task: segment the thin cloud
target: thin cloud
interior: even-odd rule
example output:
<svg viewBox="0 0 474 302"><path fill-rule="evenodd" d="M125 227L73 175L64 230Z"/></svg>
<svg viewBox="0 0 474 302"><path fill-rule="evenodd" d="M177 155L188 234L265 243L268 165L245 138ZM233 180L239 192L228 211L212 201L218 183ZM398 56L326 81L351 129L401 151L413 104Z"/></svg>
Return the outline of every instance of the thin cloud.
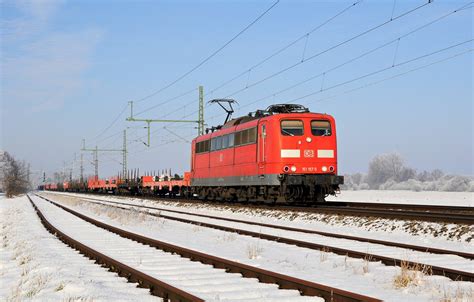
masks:
<svg viewBox="0 0 474 302"><path fill-rule="evenodd" d="M12 26L8 29L15 38L6 40L3 46L2 63L3 74L2 87L3 98L8 105L13 104L18 107L27 108L28 113L56 109L63 107L67 99L79 91L84 84L83 76L85 71L90 68L92 55L102 36L102 31L98 29L86 29L74 32L54 31L48 30L49 24L59 8L61 1L52 1L28 2L22 1L17 4L16 9L19 13L17 18L8 20Z"/></svg>

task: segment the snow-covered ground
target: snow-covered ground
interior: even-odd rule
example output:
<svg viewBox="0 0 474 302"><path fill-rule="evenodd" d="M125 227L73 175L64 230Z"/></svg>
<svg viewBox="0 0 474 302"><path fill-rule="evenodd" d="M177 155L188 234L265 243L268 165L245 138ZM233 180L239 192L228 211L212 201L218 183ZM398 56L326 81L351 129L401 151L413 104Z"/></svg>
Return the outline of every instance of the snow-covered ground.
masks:
<svg viewBox="0 0 474 302"><path fill-rule="evenodd" d="M143 235L216 255L222 257L335 287L360 293L390 301L437 301L458 298L462 301L469 301L474 298L474 284L469 282L455 282L443 277L418 274L405 286L401 286L399 281L405 277L406 270L360 259L355 259L323 251L317 251L230 233L149 216L135 211L121 210L79 201L56 194L50 196L83 212L107 223L118 226ZM244 216L267 222L271 220L294 226L297 224L315 227L314 219L302 219L293 217L292 220L278 214L270 216L246 212L233 213L228 209L211 209L206 206L188 205L185 210L191 210L229 216ZM183 208L166 202L159 203L146 201L145 203L184 209ZM419 256L408 251L405 259L417 261ZM326 225L326 231L342 229L319 221L320 225ZM145 201L137 199L126 199L140 204ZM406 233L400 236L400 240L411 238ZM472 264L468 261L464 264L472 271ZM376 238L381 238L380 234L375 234ZM382 237L382 239L391 240L391 238ZM444 240L445 248L448 241ZM358 243L353 243L355 249ZM344 230L355 229L351 227ZM422 244L419 240L416 244Z"/></svg>
<svg viewBox="0 0 474 302"><path fill-rule="evenodd" d="M342 201L363 202L386 203L401 203L418 204L437 205L460 206L467 206L474 207L474 192L450 192L428 191L417 192L413 191L395 190L363 190L357 191L345 190L335 197L331 196L326 199L329 201Z"/></svg>
<svg viewBox="0 0 474 302"><path fill-rule="evenodd" d="M142 272L192 294L207 301L243 301L266 301L271 302L284 301L309 301L322 302L319 297L302 297L297 290L280 290L276 284L259 283L257 279L249 278L244 278L239 274L226 273L224 269L216 269L211 266L189 260L178 255L161 251L155 248L124 238L93 225L37 197L31 197L49 222L67 235L100 252Z"/></svg>
<svg viewBox="0 0 474 302"><path fill-rule="evenodd" d="M12 199L0 198L0 301L7 301L147 301L162 301L157 297L151 296L147 289L137 288L136 284L130 283L124 278L118 278L116 274L108 271L86 258L57 239L44 228L26 197L20 197Z"/></svg>

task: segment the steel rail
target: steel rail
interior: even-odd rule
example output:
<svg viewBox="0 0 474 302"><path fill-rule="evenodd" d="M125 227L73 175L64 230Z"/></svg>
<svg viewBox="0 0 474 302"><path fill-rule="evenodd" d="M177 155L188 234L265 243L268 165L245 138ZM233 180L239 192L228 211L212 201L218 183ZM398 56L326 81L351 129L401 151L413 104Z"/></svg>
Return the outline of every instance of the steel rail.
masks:
<svg viewBox="0 0 474 302"><path fill-rule="evenodd" d="M474 215L468 214L447 213L416 211L393 210L381 209L359 208L348 208L337 206L322 206L324 207L308 208L308 212L313 212L329 214L365 216L383 218L388 218L429 221L432 222L443 222L469 225L474 224ZM286 210L291 210L295 211L299 208L291 207L285 207Z"/></svg>
<svg viewBox="0 0 474 302"><path fill-rule="evenodd" d="M296 205L280 204L271 205L247 203L233 202L212 201L206 204L239 207L245 206L251 208L271 210L295 211L300 212L328 214L347 215L362 217L370 217L405 220L414 220L430 222L437 222L474 225L474 214L453 213L452 211L474 211L470 209L472 207L452 207L450 211L440 212L445 206L432 206L396 204L386 204L390 206L374 203L371 208L361 208L371 203L361 203L360 208L356 202L330 202L318 203L311 206L303 205ZM202 201L195 199L190 199L177 197L173 198L154 196L139 196L143 199L168 201L201 204ZM423 209L426 211L414 211L409 209ZM90 193L93 195L97 195L101 193ZM430 212L430 210L437 210L438 212Z"/></svg>
<svg viewBox="0 0 474 302"><path fill-rule="evenodd" d="M410 210L412 209L424 211L434 211L457 212L467 212L474 213L474 206L459 206L437 205L411 204L385 203L358 202L350 201L328 201L324 203L320 203L320 205L341 206L353 207L360 208L385 208L401 210Z"/></svg>
<svg viewBox="0 0 474 302"><path fill-rule="evenodd" d="M38 195L41 198L62 209L98 227L102 228L126 238L148 245L167 252L179 254L183 257L219 268L225 269L227 272L238 273L245 277L258 279L261 283L271 283L278 284L280 288L298 290L302 295L309 296L318 296L323 298L327 301L341 302L356 301L360 301L377 302L382 300L371 297L343 290L317 283L285 275L222 258L168 243L131 232L115 227L99 221L80 213L42 196Z"/></svg>
<svg viewBox="0 0 474 302"><path fill-rule="evenodd" d="M364 242L409 249L423 252L427 252L437 254L444 254L455 255L469 259L474 260L474 254L469 252L455 251L431 247L415 245L369 238L320 231L291 227L257 222L210 215L194 213L183 211L157 207L133 204L129 203L82 197L71 196L71 197L85 200L89 199L91 203L102 204L101 202L130 206L146 209L173 213L199 217L246 224L266 227L271 228L303 233L319 235L323 236ZM188 219L183 219L161 213L159 214L155 214L145 211L140 211L143 213L172 220L177 220L188 223L204 225L205 223ZM222 229L220 225L206 224L210 227ZM127 210L130 208L121 207L117 207L121 209Z"/></svg>
<svg viewBox="0 0 474 302"><path fill-rule="evenodd" d="M137 282L139 287L144 287L149 288L151 293L162 298L167 301L194 301L198 302L205 301L200 298L146 274L122 263L95 250L72 238L61 231L50 222L46 218L33 201L29 195L27 196L35 211L39 217L41 222L46 229L64 243L74 249L79 251L80 253L99 264L107 267L112 271L116 272L120 277L124 277L130 282Z"/></svg>
<svg viewBox="0 0 474 302"><path fill-rule="evenodd" d="M417 262L378 255L355 251L347 249L315 243L303 241L266 234L260 232L256 232L207 223L195 221L169 216L165 217L160 214L156 214L156 216L178 221L226 231L263 239L294 245L301 247L317 250L323 250L327 252L332 252L339 255L343 255L355 258L366 259L370 259L370 261L381 261L383 264L391 266L398 266L407 265L410 267L418 267L425 268L430 271L435 275L445 276L456 281L467 281L474 282L474 275L473 273L437 266L428 265ZM39 196L46 200L69 212L87 217L67 207L61 205L44 197Z"/></svg>

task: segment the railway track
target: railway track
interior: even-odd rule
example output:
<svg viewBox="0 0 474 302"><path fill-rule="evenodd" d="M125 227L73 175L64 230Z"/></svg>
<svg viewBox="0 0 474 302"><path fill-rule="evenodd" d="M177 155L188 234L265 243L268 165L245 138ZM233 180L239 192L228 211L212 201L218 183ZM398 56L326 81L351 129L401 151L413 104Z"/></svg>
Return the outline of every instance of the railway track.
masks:
<svg viewBox="0 0 474 302"><path fill-rule="evenodd" d="M140 286L149 287L152 293L173 301L203 301L203 298L182 288L187 287L197 292L195 283L201 280L208 280L207 288L213 286L218 289L220 283L238 284L237 288L242 288L240 299L254 292L266 293L276 300L282 299L298 301L305 298L299 295L321 297L327 301L382 301L375 298L280 274L178 246L130 232L98 221L43 197L43 209L49 205L49 211L66 211L70 217L64 217L60 220L53 222L42 213L42 209L29 197L43 224L55 235L72 247L79 250L85 255L101 264L106 265L131 281L138 282ZM79 237L83 233L92 234L85 228L95 228L94 233L98 240L91 242L94 247L108 248L108 253L102 253L84 243L84 239L78 240L63 230L65 227ZM133 250L132 258L122 261L112 258L110 254ZM163 275L181 286L172 286L168 280L162 281L147 272L153 272L158 276ZM123 246L117 246L116 242L121 240L129 242ZM130 263L140 263L140 270L134 268ZM174 269L165 269L170 262L174 264ZM278 284L278 288L260 283ZM147 249L146 253L139 255L141 249ZM211 278L203 273L210 270ZM61 225L62 220L62 228L55 226L56 222ZM254 280L247 278L257 278L260 284ZM77 220L83 222L79 227ZM108 237L113 236L117 237L112 240ZM206 290L207 296L209 299L209 290ZM285 291L285 289L294 290L296 291Z"/></svg>
<svg viewBox="0 0 474 302"><path fill-rule="evenodd" d="M456 207L433 205L424 205L384 203L370 203L348 202L343 201L319 203L311 206L299 205L275 205L244 203L236 203L216 201L206 203L212 205L219 205L231 207L246 207L267 210L276 210L314 213L317 214L326 214L365 217L370 217L405 220L413 220L431 222L448 223L474 225L474 207ZM141 199L199 204L204 202L196 199L189 199L149 196L140 196Z"/></svg>
<svg viewBox="0 0 474 302"><path fill-rule="evenodd" d="M341 247L313 242L292 239L290 233L285 237L280 234L265 232L260 231L256 232L244 227L235 227L228 226L228 222L276 229L300 233L320 235L327 237L356 241L411 250L420 252L447 255L455 255L470 260L474 259L474 254L470 253L433 248L429 247L406 244L338 234L334 234L290 227L234 219L193 213L163 208L137 205L127 203L93 199L92 202L104 205L100 202L105 202L119 208L127 210L131 209L122 206L138 207L143 209L161 211L158 213L151 213L147 211L141 211L146 214L177 221L250 236L312 249L329 251L341 255L345 255L356 258L369 259L372 261L380 261L387 265L396 265L394 266L408 265L412 267L428 267L432 274L446 276L454 280L474 281L474 273L441 266L398 259L396 257L370 253ZM181 215L197 217L207 219L207 221L186 218ZM175 214L179 214L178 217L168 215L161 213L164 211ZM465 261L468 267L472 265L469 261ZM215 223L219 220L225 224Z"/></svg>
<svg viewBox="0 0 474 302"><path fill-rule="evenodd" d="M464 206L458 206L436 205L410 204L384 203L360 202L336 201L330 201L325 203L334 206L340 206L356 208L366 208L381 209L404 210L414 210L426 212L438 212L445 213L447 212L452 213L469 214L474 215L474 207ZM323 206L326 204L318 204Z"/></svg>

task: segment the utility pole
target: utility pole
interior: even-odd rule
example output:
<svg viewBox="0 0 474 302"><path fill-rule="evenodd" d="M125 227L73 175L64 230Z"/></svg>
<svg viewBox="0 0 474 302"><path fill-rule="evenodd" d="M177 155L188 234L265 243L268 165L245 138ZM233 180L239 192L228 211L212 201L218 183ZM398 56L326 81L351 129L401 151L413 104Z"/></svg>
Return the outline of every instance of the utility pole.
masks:
<svg viewBox="0 0 474 302"><path fill-rule="evenodd" d="M70 170L70 175L69 179L71 183L72 182L72 178L74 177L72 177L75 170L76 162L77 161L76 152L74 154L74 158L71 169Z"/></svg>
<svg viewBox="0 0 474 302"><path fill-rule="evenodd" d="M83 145L81 151L89 151L94 152L94 162L95 178L98 179L98 168L99 164L98 153L101 152L124 152L125 154L126 150L124 149L99 149L97 145L96 144L95 148L86 148L85 145L85 139L83 139Z"/></svg>
<svg viewBox="0 0 474 302"><path fill-rule="evenodd" d="M133 101L129 101L130 107L130 117L126 118L126 121L137 122L147 122L147 143L143 143L148 147L150 147L150 129L151 123L198 123L198 135L204 134L204 99L203 86L199 86L199 103L198 120L179 120L157 119L142 119L133 117Z"/></svg>
<svg viewBox="0 0 474 302"><path fill-rule="evenodd" d="M83 183L83 174L84 170L83 165L83 154L81 151L80 167L80 182Z"/></svg>
<svg viewBox="0 0 474 302"><path fill-rule="evenodd" d="M98 178L98 148L96 144L94 152L94 160L95 176L97 180Z"/></svg>
<svg viewBox="0 0 474 302"><path fill-rule="evenodd" d="M204 133L204 95L203 86L199 86L199 103L198 122L198 135L203 135Z"/></svg>
<svg viewBox="0 0 474 302"><path fill-rule="evenodd" d="M122 163L123 169L122 174L124 178L125 173L126 175L127 169L127 144L126 133L126 129L124 129L123 134L123 165Z"/></svg>
<svg viewBox="0 0 474 302"><path fill-rule="evenodd" d="M31 185L30 182L30 165L28 162L27 171L27 179L28 187L29 189Z"/></svg>

